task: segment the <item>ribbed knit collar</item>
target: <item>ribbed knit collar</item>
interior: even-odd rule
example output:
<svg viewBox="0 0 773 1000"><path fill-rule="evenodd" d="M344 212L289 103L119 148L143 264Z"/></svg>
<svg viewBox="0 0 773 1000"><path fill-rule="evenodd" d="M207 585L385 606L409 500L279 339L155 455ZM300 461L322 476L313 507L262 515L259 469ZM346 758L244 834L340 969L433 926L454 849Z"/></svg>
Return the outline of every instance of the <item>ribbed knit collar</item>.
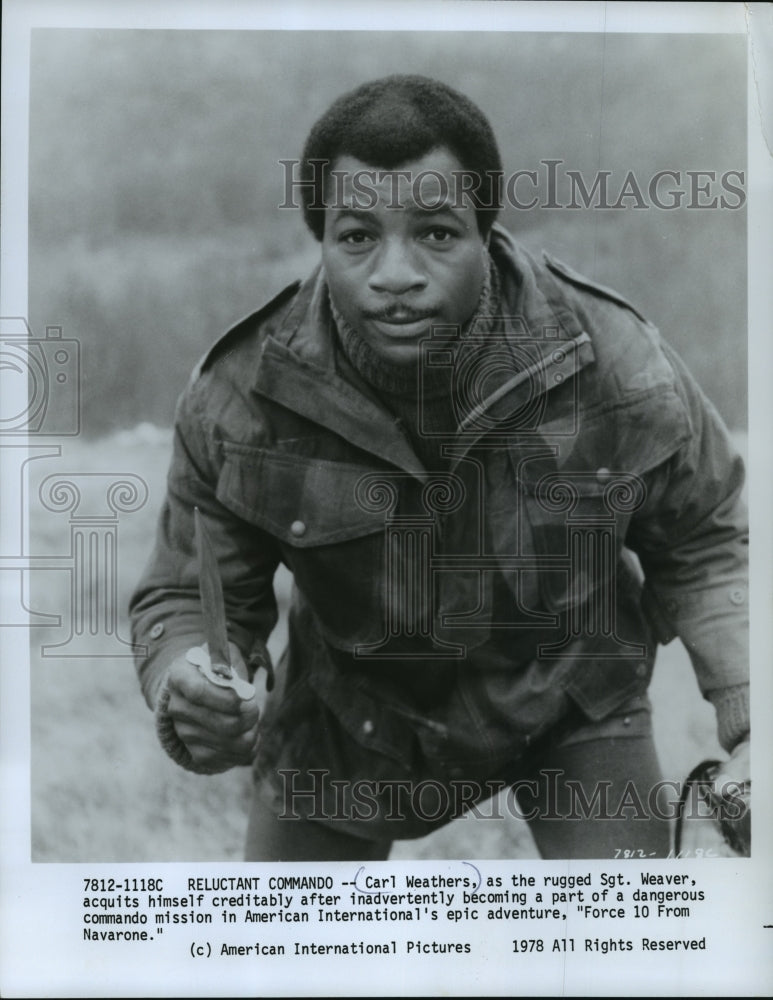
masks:
<svg viewBox="0 0 773 1000"><path fill-rule="evenodd" d="M418 395L419 376L418 361L407 364L398 364L383 358L365 342L357 331L346 321L330 298L330 306L343 352L356 371L371 385L379 391L388 395L414 398ZM501 294L499 275L491 256L487 253L488 265L485 270L483 287L475 311L463 328L460 340L464 338L470 329L481 320L499 315ZM427 368L421 375L423 398L432 398L449 393L454 368L450 366Z"/></svg>

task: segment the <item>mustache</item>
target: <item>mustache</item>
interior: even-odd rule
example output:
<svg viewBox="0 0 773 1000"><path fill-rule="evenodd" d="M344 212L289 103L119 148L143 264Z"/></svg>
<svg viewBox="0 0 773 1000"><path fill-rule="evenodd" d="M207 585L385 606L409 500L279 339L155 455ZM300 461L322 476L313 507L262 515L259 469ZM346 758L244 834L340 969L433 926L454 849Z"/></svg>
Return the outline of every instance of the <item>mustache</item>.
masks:
<svg viewBox="0 0 773 1000"><path fill-rule="evenodd" d="M437 315L438 310L434 308L417 308L398 302L385 305L377 309L363 310L362 314L364 318L377 321L385 321L416 322L427 319Z"/></svg>

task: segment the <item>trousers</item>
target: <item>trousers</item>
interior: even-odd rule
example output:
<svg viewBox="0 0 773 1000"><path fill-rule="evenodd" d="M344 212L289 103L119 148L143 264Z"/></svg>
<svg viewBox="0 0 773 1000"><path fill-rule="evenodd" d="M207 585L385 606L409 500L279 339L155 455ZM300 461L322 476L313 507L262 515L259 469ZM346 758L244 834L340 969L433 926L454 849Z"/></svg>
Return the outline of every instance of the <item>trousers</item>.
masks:
<svg viewBox="0 0 773 1000"><path fill-rule="evenodd" d="M639 698L614 716L596 723L587 720L542 741L531 753L500 774L491 776L479 790L506 789L511 813L525 819L542 858L565 859L632 857L664 858L670 849L670 826L666 794L652 736L651 713L647 698ZM255 861L298 861L386 860L394 840L401 838L400 808L395 807L394 836L383 836L384 824L380 824L378 837L354 836L329 821L324 823L268 809L264 798L256 789L249 816L244 859ZM425 782L417 801L427 810L436 808L437 799L425 793L435 791ZM469 781L467 807L478 808L484 795L476 796ZM416 809L417 796L407 796Z"/></svg>

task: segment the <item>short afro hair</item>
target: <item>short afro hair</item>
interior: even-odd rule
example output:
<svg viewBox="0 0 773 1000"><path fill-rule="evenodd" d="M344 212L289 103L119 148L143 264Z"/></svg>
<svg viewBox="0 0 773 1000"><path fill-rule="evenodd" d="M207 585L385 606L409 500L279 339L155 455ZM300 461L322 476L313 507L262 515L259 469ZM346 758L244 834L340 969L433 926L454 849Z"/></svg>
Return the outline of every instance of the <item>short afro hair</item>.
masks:
<svg viewBox="0 0 773 1000"><path fill-rule="evenodd" d="M502 169L500 154L492 128L482 111L469 99L442 82L419 75L390 75L364 84L338 98L312 128L303 149L300 173L304 218L316 239L321 241L324 233L324 188L327 171L341 155L350 155L372 167L391 170L422 157L434 149L445 146L456 156L464 170L480 182L469 196L475 206L479 232L485 239L494 221L500 204Z"/></svg>

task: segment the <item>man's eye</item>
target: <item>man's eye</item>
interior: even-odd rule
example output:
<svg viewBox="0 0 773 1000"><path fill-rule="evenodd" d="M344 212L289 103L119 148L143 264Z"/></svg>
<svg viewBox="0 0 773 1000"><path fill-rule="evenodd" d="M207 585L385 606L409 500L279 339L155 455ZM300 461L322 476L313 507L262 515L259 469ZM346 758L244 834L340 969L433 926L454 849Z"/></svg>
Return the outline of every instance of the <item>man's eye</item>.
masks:
<svg viewBox="0 0 773 1000"><path fill-rule="evenodd" d="M356 231L349 231L342 233L339 237L339 242L352 246L362 246L372 241L373 237L365 231L358 230Z"/></svg>
<svg viewBox="0 0 773 1000"><path fill-rule="evenodd" d="M456 234L452 230L442 227L434 227L426 232L425 238L434 243L447 243L451 241Z"/></svg>

